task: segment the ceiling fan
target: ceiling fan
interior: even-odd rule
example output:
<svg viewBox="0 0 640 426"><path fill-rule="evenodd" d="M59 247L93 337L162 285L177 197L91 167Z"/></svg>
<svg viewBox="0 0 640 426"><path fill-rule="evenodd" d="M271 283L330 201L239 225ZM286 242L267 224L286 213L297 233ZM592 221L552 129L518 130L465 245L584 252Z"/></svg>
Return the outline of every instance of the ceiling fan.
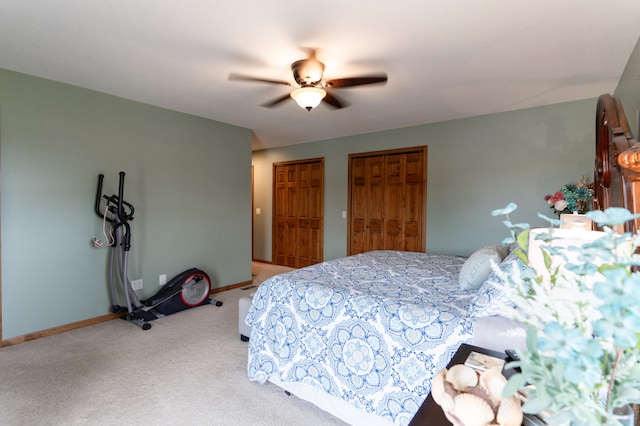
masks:
<svg viewBox="0 0 640 426"><path fill-rule="evenodd" d="M311 49L309 57L292 63L291 68L294 80L300 87L263 105L267 107L274 107L289 99L293 99L303 108L309 111L323 102L336 109L344 108L348 105L327 90L374 84L386 83L388 79L386 73L367 75L337 79L323 80L324 64L317 59L315 49ZM265 83L292 86L289 82L281 80L275 80L232 73L228 76L230 80L261 82Z"/></svg>

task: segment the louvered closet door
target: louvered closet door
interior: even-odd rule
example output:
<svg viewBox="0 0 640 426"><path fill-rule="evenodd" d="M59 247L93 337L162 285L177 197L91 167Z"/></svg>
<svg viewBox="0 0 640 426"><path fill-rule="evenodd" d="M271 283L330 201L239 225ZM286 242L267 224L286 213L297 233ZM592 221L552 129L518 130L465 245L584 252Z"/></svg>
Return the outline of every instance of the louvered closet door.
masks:
<svg viewBox="0 0 640 426"><path fill-rule="evenodd" d="M298 162L274 164L274 193L273 260L275 264L298 268L321 262L323 258L323 205L324 173L323 158Z"/></svg>
<svg viewBox="0 0 640 426"><path fill-rule="evenodd" d="M385 156L370 156L372 157L353 158L350 165L350 196L351 250L350 255L385 248L384 222L385 206Z"/></svg>
<svg viewBox="0 0 640 426"><path fill-rule="evenodd" d="M385 245L384 215L385 191L385 162L383 157L367 158L367 166L366 170L367 174L368 186L367 184L365 219L367 234L366 242L367 251L380 249L384 249Z"/></svg>
<svg viewBox="0 0 640 426"><path fill-rule="evenodd" d="M321 229L323 192L323 168L320 162L304 163L298 165L298 172L299 176L297 194L298 223L297 232L297 267L302 267L321 262L323 258L322 248L323 246Z"/></svg>
<svg viewBox="0 0 640 426"><path fill-rule="evenodd" d="M424 251L424 236L426 188L426 147L349 155L349 197L348 254L353 254L382 249L412 251Z"/></svg>
<svg viewBox="0 0 640 426"><path fill-rule="evenodd" d="M404 213L405 155L400 154L385 156L385 181L384 183L385 197L383 201L385 226L385 243L382 248L397 250L404 250L403 230L404 222Z"/></svg>
<svg viewBox="0 0 640 426"><path fill-rule="evenodd" d="M295 231L297 221L295 216L296 208L297 172L295 165L284 165L275 167L275 209L274 226L275 230L274 235L274 251L275 263L279 265L294 266L295 262L296 233Z"/></svg>
<svg viewBox="0 0 640 426"><path fill-rule="evenodd" d="M367 198L368 194L367 163L367 158L350 158L349 173L350 178L349 187L349 235L348 254L361 253L367 251L368 241L367 223L368 217L367 213L368 207Z"/></svg>
<svg viewBox="0 0 640 426"><path fill-rule="evenodd" d="M424 205L426 193L424 182L424 160L421 152L386 156L386 188L385 205L387 209L385 214L386 224L385 230L386 232L385 249L412 251L424 251L423 237L424 215Z"/></svg>

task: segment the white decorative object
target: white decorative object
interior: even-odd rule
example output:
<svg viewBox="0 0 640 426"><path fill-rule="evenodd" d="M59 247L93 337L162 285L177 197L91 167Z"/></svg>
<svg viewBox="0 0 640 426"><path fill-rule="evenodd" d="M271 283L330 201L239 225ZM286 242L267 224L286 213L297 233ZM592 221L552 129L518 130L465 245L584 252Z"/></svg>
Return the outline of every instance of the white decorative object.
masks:
<svg viewBox="0 0 640 426"><path fill-rule="evenodd" d="M597 231L587 231L575 228L563 229L534 228L530 230L528 252L529 266L533 268L537 275L542 275L547 281L550 277L549 270L545 264L542 247L553 248L557 250L561 250L566 257L558 256L552 256L552 270L568 262L576 262L580 251L574 250L567 250L571 247L580 248L586 244L594 241L606 235L605 232ZM553 237L550 242L548 237Z"/></svg>
<svg viewBox="0 0 640 426"><path fill-rule="evenodd" d="M523 417L520 400L515 396L503 398L502 392L507 382L506 378L499 372L492 370L481 372L462 364L457 364L448 369L443 369L433 378L431 393L434 400L443 410L448 420L456 426L485 426L489 425L510 426L521 426Z"/></svg>
<svg viewBox="0 0 640 426"><path fill-rule="evenodd" d="M570 229L586 231L591 231L593 226L592 221L586 218L585 214L578 214L577 212L573 212L573 214L560 214L560 222L561 220L560 229Z"/></svg>

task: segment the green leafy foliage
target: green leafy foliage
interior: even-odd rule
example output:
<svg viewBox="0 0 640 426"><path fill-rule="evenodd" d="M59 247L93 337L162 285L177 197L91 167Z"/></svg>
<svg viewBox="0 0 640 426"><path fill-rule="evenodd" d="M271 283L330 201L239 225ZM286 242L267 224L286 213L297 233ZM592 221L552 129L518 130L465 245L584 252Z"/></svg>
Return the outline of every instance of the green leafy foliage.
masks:
<svg viewBox="0 0 640 426"><path fill-rule="evenodd" d="M599 425L614 421L613 410L631 403L640 403L640 272L635 271L640 262L636 249L640 244L640 236L628 233L618 234L611 227L639 217L623 209L614 208L586 213L587 217L600 225L605 230L598 239L582 244L556 244L559 239L554 233L557 220L547 217L550 227L545 233L536 232L542 252L542 266L535 265L537 269L528 273L514 273L504 276L516 307L508 315L528 325L526 348L517 352L521 360L511 364L521 368L521 372L511 377L505 389L505 395L509 395L527 386L528 400L522 408L525 413L536 413L548 409L556 414L548 420L552 424L567 422L579 425ZM513 224L508 216L518 208L512 203L505 208L493 211L494 216L505 215L504 223L510 231L510 237L505 240L518 246L512 252L526 265L531 267L530 239L535 237L527 224Z"/></svg>

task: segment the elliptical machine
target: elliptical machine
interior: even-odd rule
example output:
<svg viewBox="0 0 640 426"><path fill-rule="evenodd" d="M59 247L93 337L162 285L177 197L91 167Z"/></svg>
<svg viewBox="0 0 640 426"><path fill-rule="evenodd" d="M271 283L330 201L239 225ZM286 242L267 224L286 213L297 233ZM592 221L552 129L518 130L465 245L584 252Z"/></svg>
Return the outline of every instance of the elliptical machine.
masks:
<svg viewBox="0 0 640 426"><path fill-rule="evenodd" d="M99 174L95 203L95 212L103 221L103 231L109 247L108 276L109 291L112 304L111 311L115 313L126 313L125 318L145 330L151 329L150 321L190 308L207 304L214 304L221 307L222 302L213 300L209 296L211 285L209 277L205 272L197 268L191 268L177 275L160 288L158 292L146 300L140 300L134 290L128 278L128 256L131 246L131 230L129 222L133 221L134 209L133 205L123 199L125 173L121 171L119 175L119 184L118 195L107 196L102 194L103 174ZM114 274L118 277L125 296L126 306L122 306L118 304L116 280ZM106 200L105 210L101 211L100 207L102 199ZM98 241L94 239L94 243L99 247ZM111 230L107 232L107 222Z"/></svg>

